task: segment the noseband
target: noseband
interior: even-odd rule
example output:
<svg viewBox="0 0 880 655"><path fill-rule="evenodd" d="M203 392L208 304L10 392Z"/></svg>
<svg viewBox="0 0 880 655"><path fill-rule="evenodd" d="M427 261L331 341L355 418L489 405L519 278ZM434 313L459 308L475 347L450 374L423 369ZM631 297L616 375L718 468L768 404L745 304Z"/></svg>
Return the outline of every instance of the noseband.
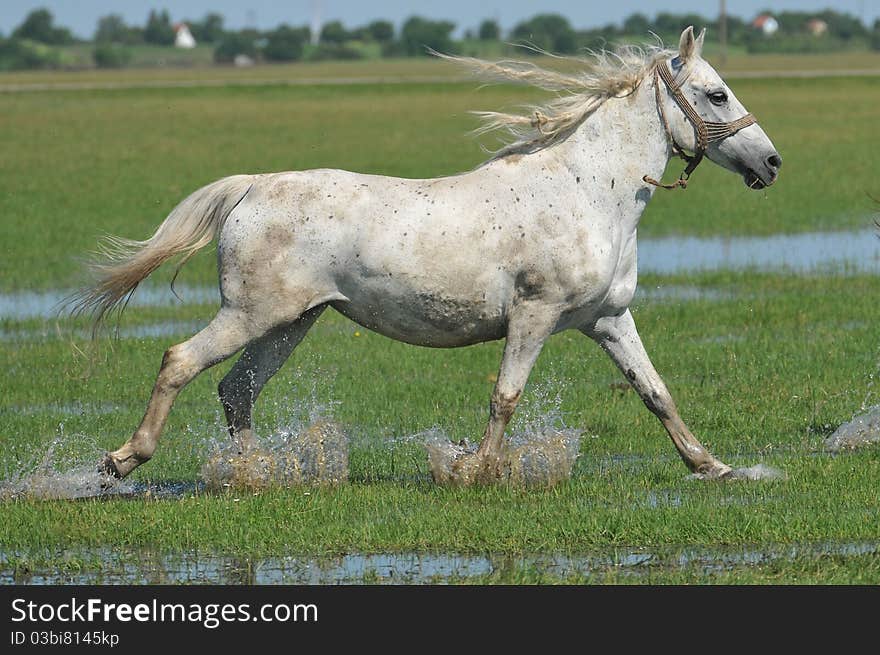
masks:
<svg viewBox="0 0 880 655"><path fill-rule="evenodd" d="M681 90L681 86L675 82L673 75L665 61L659 61L654 68L654 83L656 102L667 137L671 143L673 153L683 159L688 164L677 180L671 184L666 184L645 175L643 181L662 188L673 189L677 187L686 188L689 177L702 160L709 143L721 140L756 122L751 112L731 122L716 122L704 121L699 115L694 107L685 97ZM665 114L659 82L662 79L673 98L693 127L696 134L694 154L688 155L673 136Z"/></svg>

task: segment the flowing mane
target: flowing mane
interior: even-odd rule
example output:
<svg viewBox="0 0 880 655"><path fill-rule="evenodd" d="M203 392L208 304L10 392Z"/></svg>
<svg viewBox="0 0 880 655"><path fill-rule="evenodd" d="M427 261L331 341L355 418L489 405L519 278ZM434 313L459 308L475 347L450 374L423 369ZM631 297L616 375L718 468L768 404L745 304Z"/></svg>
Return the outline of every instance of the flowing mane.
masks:
<svg viewBox="0 0 880 655"><path fill-rule="evenodd" d="M551 146L564 138L609 98L625 96L633 92L658 60L675 54L661 46L640 46L625 45L612 51L604 50L590 53L590 58L553 56L557 59L584 67L580 72L568 73L541 68L534 63L520 60L488 61L476 58L432 53L437 56L467 68L479 79L489 82L510 82L527 85L557 93L557 98L545 103L525 106L526 113L520 114L489 111L471 112L480 117L482 125L473 132L477 135L498 131L506 143L494 153L493 159L514 153L534 152Z"/></svg>

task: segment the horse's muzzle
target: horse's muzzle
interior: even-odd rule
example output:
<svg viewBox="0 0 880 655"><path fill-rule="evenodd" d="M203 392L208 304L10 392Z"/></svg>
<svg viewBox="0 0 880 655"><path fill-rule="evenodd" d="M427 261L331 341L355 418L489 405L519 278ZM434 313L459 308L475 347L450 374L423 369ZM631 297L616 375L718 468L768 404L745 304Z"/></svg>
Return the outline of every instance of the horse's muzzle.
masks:
<svg viewBox="0 0 880 655"><path fill-rule="evenodd" d="M782 157L776 151L766 157L759 168L746 168L742 173L745 185L752 189L760 190L772 185L776 180L782 164Z"/></svg>

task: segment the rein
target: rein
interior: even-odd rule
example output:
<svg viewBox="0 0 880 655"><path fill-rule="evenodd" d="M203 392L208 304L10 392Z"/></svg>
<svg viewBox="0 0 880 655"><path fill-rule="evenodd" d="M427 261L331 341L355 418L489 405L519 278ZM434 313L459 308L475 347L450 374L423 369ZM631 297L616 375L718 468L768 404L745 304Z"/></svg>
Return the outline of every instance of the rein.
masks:
<svg viewBox="0 0 880 655"><path fill-rule="evenodd" d="M672 152L688 164L677 180L670 184L665 184L646 175L641 179L649 184L667 189L681 188L686 190L689 177L702 160L709 143L721 140L756 122L751 112L731 122L717 122L705 121L701 118L692 104L688 102L681 90L681 86L676 83L666 61L659 61L654 68L654 83L656 102L667 137L672 146ZM694 154L688 155L673 136L665 114L659 82L662 79L676 103L694 128L696 135Z"/></svg>

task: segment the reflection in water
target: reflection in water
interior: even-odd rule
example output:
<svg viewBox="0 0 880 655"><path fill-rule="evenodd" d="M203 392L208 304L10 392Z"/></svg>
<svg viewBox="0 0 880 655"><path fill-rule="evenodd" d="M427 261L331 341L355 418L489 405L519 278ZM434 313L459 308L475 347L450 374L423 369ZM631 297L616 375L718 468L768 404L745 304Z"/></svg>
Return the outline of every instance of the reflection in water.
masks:
<svg viewBox="0 0 880 655"><path fill-rule="evenodd" d="M634 577L653 572L697 569L702 574L718 573L731 569L826 555L848 557L880 553L880 542L821 542L772 546L750 549L694 547L662 549L618 549L581 555L539 554L476 555L431 553L350 554L323 558L293 556L259 559L237 556L226 557L192 552L170 555L148 550L127 552L109 548L88 553L86 560L100 560L101 570L62 571L23 564L28 559L20 554L0 551L0 584L249 584L360 584L366 582L397 584L419 584L462 581L472 578L514 574L518 571L531 571L555 578L578 576L588 579L613 572Z"/></svg>

